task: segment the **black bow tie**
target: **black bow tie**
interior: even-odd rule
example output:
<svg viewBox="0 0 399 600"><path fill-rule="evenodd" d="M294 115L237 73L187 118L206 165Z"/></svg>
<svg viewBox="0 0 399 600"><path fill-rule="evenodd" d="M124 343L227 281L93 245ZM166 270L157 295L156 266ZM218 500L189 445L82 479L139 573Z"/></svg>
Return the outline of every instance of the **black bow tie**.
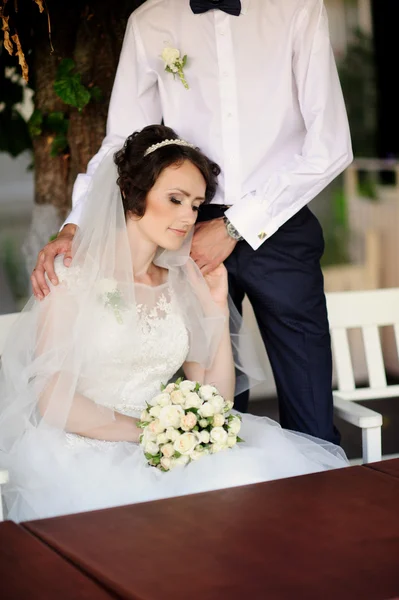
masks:
<svg viewBox="0 0 399 600"><path fill-rule="evenodd" d="M215 9L219 9L227 13L235 16L239 16L241 12L241 0L190 0L190 4L192 11L196 14L207 12L208 10Z"/></svg>

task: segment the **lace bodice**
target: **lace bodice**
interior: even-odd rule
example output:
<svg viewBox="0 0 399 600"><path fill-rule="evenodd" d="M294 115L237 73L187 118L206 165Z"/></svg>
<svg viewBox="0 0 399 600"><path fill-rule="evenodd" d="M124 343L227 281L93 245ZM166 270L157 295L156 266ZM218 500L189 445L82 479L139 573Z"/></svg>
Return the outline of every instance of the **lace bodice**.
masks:
<svg viewBox="0 0 399 600"><path fill-rule="evenodd" d="M184 362L189 350L189 340L187 331L176 301L168 283L151 289L152 306L137 303L137 312L125 307L120 311L100 301L92 308L97 313L95 322L99 324L95 331L92 341L95 354L92 358L94 367L85 369L85 375L78 383L78 392L100 404L137 417L145 407L147 401L160 392L161 384L166 384L180 368ZM58 266L57 273L61 280L65 282L65 272ZM74 275L67 273L69 279Z"/></svg>

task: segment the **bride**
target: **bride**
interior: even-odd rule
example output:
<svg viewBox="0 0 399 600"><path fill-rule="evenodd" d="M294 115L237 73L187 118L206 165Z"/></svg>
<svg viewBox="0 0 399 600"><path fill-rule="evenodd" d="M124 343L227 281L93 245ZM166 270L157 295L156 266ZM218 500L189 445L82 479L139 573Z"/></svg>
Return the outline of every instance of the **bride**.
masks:
<svg viewBox="0 0 399 600"><path fill-rule="evenodd" d="M186 379L214 385L227 400L265 378L250 339L228 296L227 275L223 264L204 277L189 257L192 233L200 205L210 201L215 193L220 169L193 146L177 137L172 129L156 125L130 135L122 149L105 157L95 176L86 201L82 222L74 240L72 265L66 268L61 257L56 258L56 271L60 282L42 302L30 301L17 322L3 354L0 381L0 466L9 470L10 480L4 491L7 518L22 521L231 487L348 466L343 450L319 439L281 429L275 421L243 414L241 433L244 443L165 473L148 465L139 441L138 419L147 402L182 369Z"/></svg>

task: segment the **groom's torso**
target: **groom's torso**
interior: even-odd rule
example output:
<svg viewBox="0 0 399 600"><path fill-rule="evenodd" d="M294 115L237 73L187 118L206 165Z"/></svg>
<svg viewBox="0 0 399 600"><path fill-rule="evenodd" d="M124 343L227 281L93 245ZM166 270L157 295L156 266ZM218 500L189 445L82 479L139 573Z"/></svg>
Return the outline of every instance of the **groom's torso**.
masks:
<svg viewBox="0 0 399 600"><path fill-rule="evenodd" d="M187 0L149 0L133 13L146 62L141 68L151 71L157 80L165 124L173 128L183 137L195 143L223 167L219 196L215 198L216 202L231 204L240 196L256 188L265 175L284 164L288 157L300 152L304 141L305 129L299 106L293 73L293 57L297 19L304 0L242 0L242 14L237 18L219 10L194 15ZM166 46L178 49L182 55L188 55L184 73L190 89L186 90L179 79L166 71L161 55ZM140 71L138 83L140 91Z"/></svg>

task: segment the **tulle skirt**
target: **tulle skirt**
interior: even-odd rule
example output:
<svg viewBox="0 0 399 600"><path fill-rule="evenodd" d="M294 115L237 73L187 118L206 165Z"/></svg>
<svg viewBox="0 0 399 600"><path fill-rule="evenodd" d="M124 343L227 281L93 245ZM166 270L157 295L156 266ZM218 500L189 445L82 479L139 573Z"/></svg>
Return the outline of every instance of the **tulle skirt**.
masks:
<svg viewBox="0 0 399 600"><path fill-rule="evenodd" d="M0 453L0 465L9 470L10 480L5 487L6 518L19 522L185 495L256 483L345 467L349 464L343 450L337 446L313 437L284 430L275 422L269 419L246 414L243 418L240 436L246 441L231 449L207 456L184 467L178 467L166 473L148 465L140 445L122 442L101 442L48 429L33 429L28 431L10 454Z"/></svg>

